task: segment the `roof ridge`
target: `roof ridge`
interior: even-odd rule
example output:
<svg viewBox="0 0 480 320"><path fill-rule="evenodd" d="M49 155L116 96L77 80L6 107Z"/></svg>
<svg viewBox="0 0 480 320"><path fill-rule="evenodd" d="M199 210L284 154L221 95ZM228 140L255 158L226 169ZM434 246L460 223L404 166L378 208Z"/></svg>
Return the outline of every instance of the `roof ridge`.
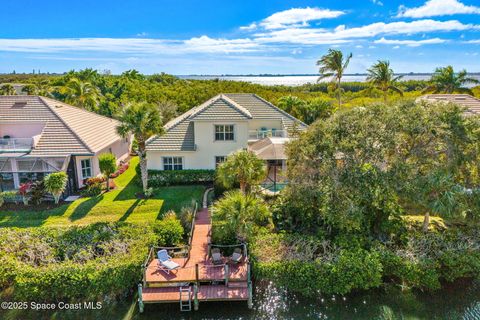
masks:
<svg viewBox="0 0 480 320"><path fill-rule="evenodd" d="M251 119L252 117L251 113L245 108L226 96L225 94L221 93L209 100L205 103L198 107L198 110L195 110L189 117L193 118L199 114L204 111L214 103L220 100L223 100L228 104L236 109L241 113Z"/></svg>
<svg viewBox="0 0 480 320"><path fill-rule="evenodd" d="M50 99L40 96L37 97L44 103L44 104L57 118L70 132L76 136L86 149L90 151L92 153L94 153L92 149L88 145L79 135L78 133L74 131L52 107L52 106L47 103L44 99Z"/></svg>

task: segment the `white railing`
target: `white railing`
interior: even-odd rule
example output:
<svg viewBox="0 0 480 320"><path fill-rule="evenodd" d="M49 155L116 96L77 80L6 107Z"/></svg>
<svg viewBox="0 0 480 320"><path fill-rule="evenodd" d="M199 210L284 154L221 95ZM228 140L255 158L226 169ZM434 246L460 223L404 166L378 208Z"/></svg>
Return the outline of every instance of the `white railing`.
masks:
<svg viewBox="0 0 480 320"><path fill-rule="evenodd" d="M3 151L28 151L32 149L33 143L33 139L31 138L1 138L0 141L0 152Z"/></svg>
<svg viewBox="0 0 480 320"><path fill-rule="evenodd" d="M284 130L280 130L272 129L263 130L259 129L260 130L249 130L249 138L250 140L255 139L262 139L268 137L286 137L288 133Z"/></svg>

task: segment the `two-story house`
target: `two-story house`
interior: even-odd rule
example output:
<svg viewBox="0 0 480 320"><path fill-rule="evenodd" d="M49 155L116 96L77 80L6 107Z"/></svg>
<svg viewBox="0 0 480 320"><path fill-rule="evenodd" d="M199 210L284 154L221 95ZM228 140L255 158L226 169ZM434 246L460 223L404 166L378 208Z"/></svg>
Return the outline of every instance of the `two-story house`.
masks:
<svg viewBox="0 0 480 320"><path fill-rule="evenodd" d="M289 140L289 136L296 130L302 131L307 127L304 123L255 94L220 94L165 124L166 134L153 137L147 142L147 163L149 169L160 170L213 169L230 154L240 149L250 148L270 164L285 166L285 156L283 150L283 144ZM264 140L261 144L258 140Z"/></svg>
<svg viewBox="0 0 480 320"><path fill-rule="evenodd" d="M41 180L48 173L59 171L66 171L69 177L66 194L74 193L78 188L83 186L84 179L99 175L98 155L109 152L115 154L119 162L129 156L131 138L124 139L116 133L116 128L120 122L49 98L37 96L0 96L0 191L17 189L22 182Z"/></svg>

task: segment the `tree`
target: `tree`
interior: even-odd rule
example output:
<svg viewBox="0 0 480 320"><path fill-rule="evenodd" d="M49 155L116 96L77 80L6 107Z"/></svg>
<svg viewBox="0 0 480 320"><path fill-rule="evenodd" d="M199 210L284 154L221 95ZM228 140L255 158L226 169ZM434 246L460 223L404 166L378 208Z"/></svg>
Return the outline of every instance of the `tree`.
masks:
<svg viewBox="0 0 480 320"><path fill-rule="evenodd" d="M379 61L371 66L367 71L368 72L367 81L374 87L382 91L385 104L387 101L388 95L388 91L391 90L396 92L403 96L403 91L395 85L397 81L403 77L401 76L396 76L395 78L394 72L390 67L389 61Z"/></svg>
<svg viewBox="0 0 480 320"><path fill-rule="evenodd" d="M336 86L337 96L338 102L338 106L341 107L341 97L342 91L341 84L341 80L346 69L352 57L352 52L344 59L343 54L340 50L329 49L328 53L320 58L316 64L320 67L319 70L320 76L318 80L319 81L327 77L333 77L333 80Z"/></svg>
<svg viewBox="0 0 480 320"><path fill-rule="evenodd" d="M234 187L235 183L239 183L241 192L246 195L251 190L251 186L260 182L266 177L266 170L264 161L258 158L253 152L246 150L240 150L228 156L225 162L220 165L217 170L217 178L228 188Z"/></svg>
<svg viewBox="0 0 480 320"><path fill-rule="evenodd" d="M107 192L109 191L110 187L109 180L110 182L110 175L114 173L116 173L115 172L117 168L115 155L111 153L103 153L105 154L101 154L98 158L99 162L99 168L106 180L106 188Z"/></svg>
<svg viewBox="0 0 480 320"><path fill-rule="evenodd" d="M467 207L466 197L458 196L459 186L470 187L469 181L478 181L478 169L466 170L478 165L478 139L472 137L480 132L480 122L463 116L461 108L452 104L444 105L431 105L427 103L402 102L394 105L375 105L367 108L361 107L337 113L323 121L318 121L311 125L307 131L288 145L287 152L289 161L287 170L289 184L282 193L273 214L278 227L299 232L336 234L355 233L382 238L390 234L399 221L397 217L404 211L419 208L440 215L461 217L463 208Z"/></svg>
<svg viewBox="0 0 480 320"><path fill-rule="evenodd" d="M305 104L305 101L295 96L289 95L288 96L284 96L279 99L277 103L278 107L295 117L300 118L300 111Z"/></svg>
<svg viewBox="0 0 480 320"><path fill-rule="evenodd" d="M446 67L440 67L436 69L430 80L432 83L431 85L424 89L424 92L443 93L451 94L455 92L473 94L470 89L464 87L465 84L470 83L480 83L477 79L469 77L465 69L457 73L455 73L452 66L448 66Z"/></svg>
<svg viewBox="0 0 480 320"><path fill-rule="evenodd" d="M62 171L58 172L55 172L45 176L44 181L45 190L53 195L55 202L55 204L58 204L61 195L64 191L67 183L68 177L66 173Z"/></svg>
<svg viewBox="0 0 480 320"><path fill-rule="evenodd" d="M65 101L69 103L78 107L84 108L91 111L95 111L99 104L100 92L98 88L88 82L83 82L77 78L71 78L66 85L60 88L60 92L65 95Z"/></svg>
<svg viewBox="0 0 480 320"><path fill-rule="evenodd" d="M331 102L320 98L315 98L306 102L304 105L300 106L298 113L299 119L301 119L304 123L308 124L312 124L315 120L320 119L325 119L329 117L334 113L336 108L333 106Z"/></svg>
<svg viewBox="0 0 480 320"><path fill-rule="evenodd" d="M12 84L5 84L0 87L0 95L16 95L16 91Z"/></svg>
<svg viewBox="0 0 480 320"><path fill-rule="evenodd" d="M141 178L144 192L146 192L148 187L148 177L146 153L146 142L152 135L160 135L164 133L161 116L158 107L147 103L139 103L135 104L131 104L125 108L119 118L121 124L117 127L117 131L124 139L133 133L137 143L137 152L140 159Z"/></svg>
<svg viewBox="0 0 480 320"><path fill-rule="evenodd" d="M215 235L213 236L223 242L233 242L237 239L244 241L252 235L255 227L261 226L265 227L271 225L271 214L264 202L260 199L251 194L244 194L238 191L228 191L223 198L215 203L212 210L212 219L214 223Z"/></svg>
<svg viewBox="0 0 480 320"><path fill-rule="evenodd" d="M24 93L26 93L28 95L35 95L37 91L37 87L33 84L28 84L24 86L23 86L21 91Z"/></svg>

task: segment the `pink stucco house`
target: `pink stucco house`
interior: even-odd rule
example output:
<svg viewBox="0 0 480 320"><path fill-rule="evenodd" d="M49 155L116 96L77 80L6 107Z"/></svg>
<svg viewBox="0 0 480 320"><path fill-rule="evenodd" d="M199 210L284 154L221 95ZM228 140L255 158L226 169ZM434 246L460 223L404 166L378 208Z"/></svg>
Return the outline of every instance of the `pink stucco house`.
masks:
<svg viewBox="0 0 480 320"><path fill-rule="evenodd" d="M66 194L72 194L82 187L84 179L99 175L98 156L103 153L110 152L116 155L119 162L129 157L131 138L123 138L117 134L116 129L118 121L48 98L37 96L0 96L0 191L18 188L22 182L40 180L48 173L58 171L65 171L69 178Z"/></svg>

